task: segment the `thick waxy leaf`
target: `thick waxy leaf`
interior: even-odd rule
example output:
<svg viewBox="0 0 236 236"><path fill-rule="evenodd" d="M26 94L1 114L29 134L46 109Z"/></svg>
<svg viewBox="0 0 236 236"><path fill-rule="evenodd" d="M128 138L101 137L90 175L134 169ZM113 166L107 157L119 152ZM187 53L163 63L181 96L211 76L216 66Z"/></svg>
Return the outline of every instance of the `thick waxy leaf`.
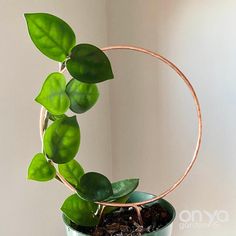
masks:
<svg viewBox="0 0 236 236"><path fill-rule="evenodd" d="M54 115L50 113L49 114L49 118L52 122L53 121L64 118L64 117L68 117L64 114L60 115Z"/></svg>
<svg viewBox="0 0 236 236"><path fill-rule="evenodd" d="M48 181L52 179L56 176L56 170L54 166L53 166L49 163L48 162L45 157L44 154L40 153L37 153L32 160L28 169L28 179L39 181Z"/></svg>
<svg viewBox="0 0 236 236"><path fill-rule="evenodd" d="M113 195L111 196L107 199L104 201L108 201L122 203L126 203L128 199L130 194L136 189L139 183L139 180L137 179L128 179L124 180L112 183ZM104 211L104 215L105 214L109 213L117 209L117 207L106 207Z"/></svg>
<svg viewBox="0 0 236 236"><path fill-rule="evenodd" d="M61 164L66 163L70 161L74 158L78 151L80 143L80 129L77 121L75 116L71 117L65 117L61 119L57 120L46 129L44 136L43 142L44 146L44 150L47 155L48 158L52 160L56 163Z"/></svg>
<svg viewBox="0 0 236 236"><path fill-rule="evenodd" d="M35 100L46 108L51 114L56 115L61 115L65 113L68 109L70 105L70 101L65 91L66 89L66 80L63 74L62 74L58 72L54 72L48 76L44 83L40 93L36 98Z"/></svg>
<svg viewBox="0 0 236 236"><path fill-rule="evenodd" d="M33 42L38 49L44 54L48 57L59 62L63 62L70 53L71 49L75 44L75 35L73 31L69 25L58 17L45 13L26 13L25 16L27 23L29 34Z"/></svg>
<svg viewBox="0 0 236 236"><path fill-rule="evenodd" d="M126 196L133 192L137 187L139 183L139 179L125 179L127 180L123 180L116 182L112 183L113 195L109 197L106 201L113 201L115 200Z"/></svg>
<svg viewBox="0 0 236 236"><path fill-rule="evenodd" d="M78 192L79 195L84 199L90 201L101 201L107 198L113 194L112 187L112 186L108 178L103 175L99 173L93 172L88 172L81 177L80 182L80 186Z"/></svg>
<svg viewBox="0 0 236 236"><path fill-rule="evenodd" d="M66 93L68 94L70 101L70 108L73 112L77 113L81 113L85 112L91 108L96 102L99 96L99 92L96 84L89 84L81 82L75 79L73 79L67 84L66 89Z"/></svg>
<svg viewBox="0 0 236 236"><path fill-rule="evenodd" d="M69 72L74 78L86 83L96 83L111 79L113 78L113 75L111 67L109 60L105 54L98 48L92 45L88 44L79 44L73 48L71 54L70 59L66 62L66 66Z"/></svg>
<svg viewBox="0 0 236 236"><path fill-rule="evenodd" d="M70 183L76 188L80 187L79 186L81 176L84 174L84 171L80 164L75 160L71 160L70 162L63 164L59 164L58 167L60 174Z"/></svg>
<svg viewBox="0 0 236 236"><path fill-rule="evenodd" d="M121 203L126 203L129 198L129 195L122 197L112 201L112 202ZM104 210L103 214L107 214L112 212L118 209L120 207L106 207Z"/></svg>
<svg viewBox="0 0 236 236"><path fill-rule="evenodd" d="M99 220L98 216L95 216L95 212L97 211L98 207L98 205L94 203L86 201L82 199L76 194L74 194L67 198L63 204L61 208L61 209L66 216L67 217L73 222L78 225L90 227L95 226L98 224Z"/></svg>

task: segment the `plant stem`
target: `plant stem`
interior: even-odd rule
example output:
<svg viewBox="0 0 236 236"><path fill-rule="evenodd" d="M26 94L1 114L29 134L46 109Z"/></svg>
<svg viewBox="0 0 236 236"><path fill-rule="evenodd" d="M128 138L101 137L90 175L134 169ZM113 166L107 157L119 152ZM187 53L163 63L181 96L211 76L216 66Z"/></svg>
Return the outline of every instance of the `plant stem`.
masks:
<svg viewBox="0 0 236 236"><path fill-rule="evenodd" d="M139 223L142 227L143 225L143 221L140 210L140 207L136 205L133 206L136 211L138 217Z"/></svg>
<svg viewBox="0 0 236 236"><path fill-rule="evenodd" d="M68 188L71 190L71 191L76 193L77 192L75 188L58 172L56 172L56 179L57 179L61 182Z"/></svg>

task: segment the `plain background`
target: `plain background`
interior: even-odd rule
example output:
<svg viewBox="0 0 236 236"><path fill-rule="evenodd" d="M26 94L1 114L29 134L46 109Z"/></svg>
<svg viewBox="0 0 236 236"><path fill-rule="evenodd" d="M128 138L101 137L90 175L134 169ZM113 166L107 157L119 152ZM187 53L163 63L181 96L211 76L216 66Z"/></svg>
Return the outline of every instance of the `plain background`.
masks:
<svg viewBox="0 0 236 236"><path fill-rule="evenodd" d="M178 65L193 83L202 105L204 128L204 139L198 162L188 178L174 193L167 197L177 209L177 217L174 227L174 236L184 236L235 235L236 206L235 155L236 73L235 69L236 55L236 33L235 29L236 15L236 2L232 0L208 0L204 1L190 0L148 0L144 1L138 0L121 1L109 0L68 0L32 1L0 0L1 6L0 22L1 30L1 80L0 93L1 121L0 125L1 157L0 179L1 189L0 235L20 235L29 236L54 235L61 236L65 235L59 209L64 199L70 192L54 181L44 184L26 181L27 167L33 155L40 150L40 141L38 131L39 106L33 100L37 94L46 75L57 70L57 63L46 58L37 51L28 37L23 12L49 12L60 17L69 23L76 33L77 41L92 43L100 47L117 44L137 45L160 53ZM185 86L169 68L154 59L143 55L127 52L109 52L116 80L99 85L101 99L92 110L78 118L82 132L81 147L77 158L88 171L100 171L115 181L121 178L140 177L140 190L157 193L167 188L182 174L192 155L196 138L196 119L192 100ZM229 215L228 221L210 225L207 216L203 215L202 222L191 222L189 229L181 229L179 215L183 210L213 213L217 211L226 211Z"/></svg>

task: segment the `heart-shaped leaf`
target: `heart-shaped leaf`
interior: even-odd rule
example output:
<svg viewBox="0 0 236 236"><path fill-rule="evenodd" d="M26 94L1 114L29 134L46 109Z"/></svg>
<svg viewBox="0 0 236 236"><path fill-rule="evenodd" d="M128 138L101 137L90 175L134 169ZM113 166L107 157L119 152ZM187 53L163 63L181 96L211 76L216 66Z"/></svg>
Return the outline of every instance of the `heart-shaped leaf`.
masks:
<svg viewBox="0 0 236 236"><path fill-rule="evenodd" d="M81 177L80 182L80 186L78 190L78 192L79 196L86 200L95 202L97 201L101 201L110 197L113 193L111 184L107 177L99 173L93 172L88 172Z"/></svg>
<svg viewBox="0 0 236 236"><path fill-rule="evenodd" d="M71 52L70 59L66 62L66 66L69 72L74 78L86 83L96 83L111 79L113 78L113 75L111 67L109 60L103 51L96 47L92 45L88 44L79 44L73 48Z"/></svg>
<svg viewBox="0 0 236 236"><path fill-rule="evenodd" d="M81 177L84 173L84 171L80 164L75 160L71 160L70 162L63 164L59 164L58 167L60 174L70 183L76 188L79 188L80 179Z"/></svg>
<svg viewBox="0 0 236 236"><path fill-rule="evenodd" d="M81 82L75 79L73 79L67 84L66 88L66 92L69 97L70 101L70 108L73 112L77 113L81 113L85 112L91 108L96 102L99 96L99 92L96 84L89 84Z"/></svg>
<svg viewBox="0 0 236 236"><path fill-rule="evenodd" d="M40 93L36 98L35 100L46 108L51 114L56 115L61 115L65 113L68 109L70 105L70 101L65 91L66 89L66 80L63 74L58 72L54 72L48 76L44 83Z"/></svg>
<svg viewBox="0 0 236 236"><path fill-rule="evenodd" d="M65 200L61 208L61 209L66 216L67 217L73 222L78 225L82 226L91 227L95 226L98 224L99 220L98 216L95 216L95 213L98 209L98 205L92 202L89 202L85 200L80 198L77 194L73 194Z"/></svg>
<svg viewBox="0 0 236 236"><path fill-rule="evenodd" d="M73 31L69 25L65 22L59 18L50 14L44 13L26 13L25 16L27 23L29 34L33 42L38 49L44 54L48 57L59 62L63 62L70 53L71 49L75 44L75 35Z"/></svg>
<svg viewBox="0 0 236 236"><path fill-rule="evenodd" d="M78 151L80 143L80 129L77 121L75 116L71 117L65 117L61 119L57 120L46 129L44 136L43 142L44 146L44 150L47 155L48 158L52 160L56 163L61 164L66 163L70 161L74 158Z"/></svg>
<svg viewBox="0 0 236 236"><path fill-rule="evenodd" d="M109 197L106 201L113 201L126 196L133 192L137 187L139 183L139 179L125 179L127 180L123 180L116 182L112 183L113 195Z"/></svg>
<svg viewBox="0 0 236 236"><path fill-rule="evenodd" d="M40 153L37 153L32 160L28 169L28 179L32 180L41 181L48 181L52 179L56 176L56 170L54 166L53 166L49 163L48 162L45 157L44 154Z"/></svg>

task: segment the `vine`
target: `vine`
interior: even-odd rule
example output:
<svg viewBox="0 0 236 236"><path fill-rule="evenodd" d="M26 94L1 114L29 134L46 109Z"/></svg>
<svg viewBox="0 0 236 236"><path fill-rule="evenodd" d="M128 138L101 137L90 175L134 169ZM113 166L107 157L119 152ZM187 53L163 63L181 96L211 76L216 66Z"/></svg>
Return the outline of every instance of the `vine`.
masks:
<svg viewBox="0 0 236 236"><path fill-rule="evenodd" d="M114 78L112 68L109 60L102 50L95 46L90 44L76 44L76 39L75 34L70 26L60 18L47 13L29 13L25 15L30 37L37 48L46 56L51 59L60 63L60 67L59 72L52 72L46 78L38 95L35 99L46 111L44 123L41 125L42 151L36 154L33 158L28 169L28 179L42 182L57 179L75 193L68 197L62 205L61 209L66 216L74 223L82 226L95 226L99 223L100 217L97 213L101 210L98 201L119 202L123 203L127 201L129 195L138 187L139 179L127 179L112 183L107 177L100 173L94 172L86 172L80 164L75 158L79 150L80 144L80 128L77 119L77 115L81 115L93 107L96 103L99 97L99 90L97 84ZM68 81L64 73L66 69L71 76ZM109 207L103 212L108 213L115 208ZM72 117L67 114L69 110L75 114Z"/></svg>

